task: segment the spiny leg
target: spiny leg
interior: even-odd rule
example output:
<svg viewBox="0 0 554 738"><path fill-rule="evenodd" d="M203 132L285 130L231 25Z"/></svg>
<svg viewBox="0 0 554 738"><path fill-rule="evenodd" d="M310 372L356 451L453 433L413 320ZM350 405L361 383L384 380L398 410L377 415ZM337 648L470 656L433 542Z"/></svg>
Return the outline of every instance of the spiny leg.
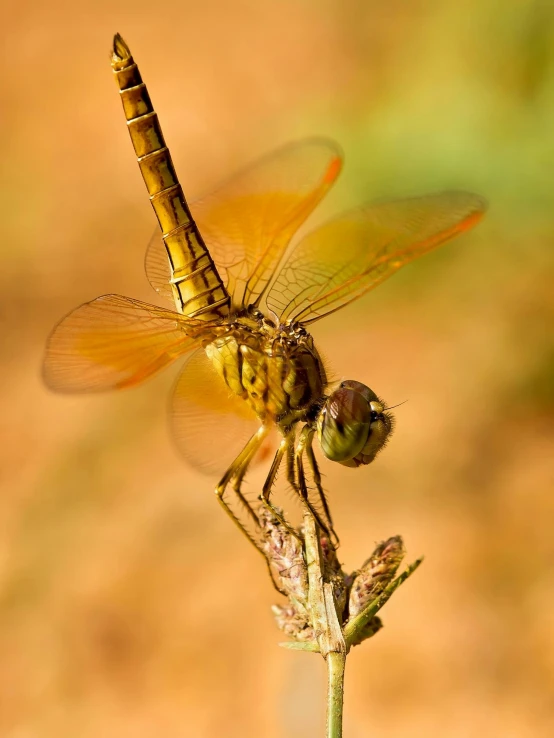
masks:
<svg viewBox="0 0 554 738"><path fill-rule="evenodd" d="M270 430L265 426L261 426L258 430L250 439L226 472L217 486L215 491L219 501L225 511L248 539L265 558L265 553L260 545L241 522L224 497L228 485L232 482L233 490L255 524L259 527L258 516L240 490L240 487L248 466Z"/></svg>
<svg viewBox="0 0 554 738"><path fill-rule="evenodd" d="M314 431L311 429L307 439L305 450L306 454L312 473L314 482L329 525L329 528L334 537L334 546L337 547L340 542L333 525L330 509L321 482L321 476L313 448Z"/></svg>
<svg viewBox="0 0 554 738"><path fill-rule="evenodd" d="M269 496L277 475L283 456L288 444L286 439L283 439L280 444L276 453L264 485L262 493L259 498L263 504L286 530L303 543L301 538L296 531L289 526L277 509L273 506L269 500ZM270 559L266 557L267 567L271 577L274 587L283 595L288 597L288 593L281 588L275 577L275 572L272 567ZM282 575L282 571L277 572Z"/></svg>
<svg viewBox="0 0 554 738"><path fill-rule="evenodd" d="M242 484L250 463L252 462L253 454L247 462L243 463L240 469L231 481L232 488L247 513L255 525L259 525L259 520L257 515L251 504L246 498L242 492Z"/></svg>
<svg viewBox="0 0 554 738"><path fill-rule="evenodd" d="M253 457L253 454L247 463L244 463L239 471L232 481L232 487L238 498L245 508L255 524L259 529L260 525L259 518L249 502L243 495L241 488L248 466ZM263 555L270 577L272 583L277 592L284 596L288 596L286 591L282 589L277 580L275 572L272 567L270 559L266 551L254 540L250 534L245 530L249 539Z"/></svg>
<svg viewBox="0 0 554 738"><path fill-rule="evenodd" d="M299 495L299 485L297 480L296 473L295 450L293 444L290 444L287 450L287 480L292 487L295 493L300 496L302 504L305 505L305 501L301 494Z"/></svg>
<svg viewBox="0 0 554 738"><path fill-rule="evenodd" d="M246 537L263 556L267 566L273 586L281 594L286 596L286 592L279 586L267 555L258 541L249 533L248 529L244 526L224 499L225 491L230 482L237 497L253 521L256 527L260 527L259 519L255 511L241 491L241 486L248 467L257 451L260 447L269 430L262 426L250 440L225 474L216 489L217 498L225 511Z"/></svg>
<svg viewBox="0 0 554 738"><path fill-rule="evenodd" d="M322 522L319 515L310 502L308 492L303 466L302 453L305 443L303 438L304 432L301 435L299 443L296 449L291 445L288 450L287 457L287 480L298 496L302 504L312 515L316 520L321 528L328 534L327 524Z"/></svg>
<svg viewBox="0 0 554 738"><path fill-rule="evenodd" d="M278 521L290 534L295 536L303 544L302 538L297 531L288 524L281 513L275 507L270 501L270 496L272 487L275 481L284 456L288 450L294 437L294 433L287 433L287 435L281 440L262 490L260 499L265 506Z"/></svg>
<svg viewBox="0 0 554 738"><path fill-rule="evenodd" d="M323 504L326 520L324 523L320 515L310 502L307 488L303 462L303 454L311 444L314 431L309 426L305 426L301 432L299 441L296 448L295 455L296 467L298 478L298 485L296 489L299 494L304 500L309 509L319 526L331 541L331 531L336 540L337 537L332 527L332 523L324 495L320 485L320 476L316 464L318 482L314 474L314 481ZM294 478L288 480L292 483Z"/></svg>
<svg viewBox="0 0 554 738"><path fill-rule="evenodd" d="M298 496L303 507L311 513L318 523L321 528L327 533L327 529L326 525L322 523L316 510L314 510L310 502L304 473L301 453L304 447L305 442L302 436L296 449L291 443L287 450L287 480Z"/></svg>

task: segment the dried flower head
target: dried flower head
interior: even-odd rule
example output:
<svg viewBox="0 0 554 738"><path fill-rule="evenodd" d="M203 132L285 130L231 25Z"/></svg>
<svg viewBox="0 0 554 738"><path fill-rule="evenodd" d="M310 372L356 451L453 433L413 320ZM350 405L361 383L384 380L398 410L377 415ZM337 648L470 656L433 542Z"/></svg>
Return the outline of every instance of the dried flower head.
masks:
<svg viewBox="0 0 554 738"><path fill-rule="evenodd" d="M350 618L356 615L381 594L387 585L392 581L405 554L404 545L401 536L394 536L383 542L379 543L371 555L363 565L355 577L351 586L349 601L349 614Z"/></svg>
<svg viewBox="0 0 554 738"><path fill-rule="evenodd" d="M288 636L300 641L309 641L315 639L315 633L308 620L308 615L306 610L300 612L291 604L285 606L273 605L272 610L278 627Z"/></svg>
<svg viewBox="0 0 554 738"><path fill-rule="evenodd" d="M294 608L301 616L305 614L308 602L308 573L304 558L302 541L281 523L265 506L261 506L258 512L259 521L263 537L263 549L278 587L290 600Z"/></svg>

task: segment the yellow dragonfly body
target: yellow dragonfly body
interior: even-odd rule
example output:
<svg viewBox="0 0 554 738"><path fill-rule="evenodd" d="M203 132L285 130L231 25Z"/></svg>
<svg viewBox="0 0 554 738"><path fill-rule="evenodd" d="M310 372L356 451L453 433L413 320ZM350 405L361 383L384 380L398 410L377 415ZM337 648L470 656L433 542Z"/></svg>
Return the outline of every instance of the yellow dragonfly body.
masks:
<svg viewBox="0 0 554 738"><path fill-rule="evenodd" d="M220 502L259 549L257 513L240 490L246 471L273 427L282 436L260 498L279 517L270 500L270 491L284 459L288 481L328 533L333 530L312 445L316 434L326 457L351 467L369 463L385 444L393 421L383 402L371 390L358 382L346 381L333 391L307 326L364 294L410 261L477 223L485 211L485 202L473 193L449 192L364 206L331 220L289 248L293 236L336 179L343 165L339 147L325 139L309 139L285 146L242 171L204 199L187 204L147 90L125 41L115 36L112 63L134 149L163 236L152 241L146 255L146 271L153 288L173 304L170 310L118 295L104 295L76 309L61 321L48 340L44 369L47 385L60 392L97 391L135 386L181 356L189 355L175 386L172 407L172 427L182 453L197 467L214 473L233 452L216 490ZM228 500L229 487L245 508L250 524L241 523ZM308 463L320 504L314 508L307 491L304 461Z"/></svg>

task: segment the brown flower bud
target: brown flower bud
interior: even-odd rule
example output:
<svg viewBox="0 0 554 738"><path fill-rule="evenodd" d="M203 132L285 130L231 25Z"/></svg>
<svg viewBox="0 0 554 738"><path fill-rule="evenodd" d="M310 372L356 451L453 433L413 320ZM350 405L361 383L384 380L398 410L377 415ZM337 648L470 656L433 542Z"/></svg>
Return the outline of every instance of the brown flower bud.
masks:
<svg viewBox="0 0 554 738"><path fill-rule="evenodd" d="M283 606L273 605L272 608L278 627L288 636L300 641L304 641L315 640L314 629L310 626L306 612L301 613L292 605Z"/></svg>
<svg viewBox="0 0 554 738"><path fill-rule="evenodd" d="M349 614L350 618L356 615L381 594L388 584L392 581L405 554L404 545L401 536L394 536L378 545L356 575L351 586L349 602Z"/></svg>
<svg viewBox="0 0 554 738"><path fill-rule="evenodd" d="M261 506L258 515L259 520L263 535L263 550L275 575L276 582L283 593L287 595L295 609L301 613L305 612L308 601L308 574L301 541L288 530L265 506Z"/></svg>

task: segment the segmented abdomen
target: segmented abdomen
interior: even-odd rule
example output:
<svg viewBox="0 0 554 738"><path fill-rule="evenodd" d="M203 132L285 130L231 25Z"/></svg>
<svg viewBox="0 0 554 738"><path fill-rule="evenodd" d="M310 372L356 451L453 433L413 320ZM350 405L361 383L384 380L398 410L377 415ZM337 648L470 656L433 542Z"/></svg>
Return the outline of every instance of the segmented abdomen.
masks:
<svg viewBox="0 0 554 738"><path fill-rule="evenodd" d="M188 317L209 320L225 317L229 314L230 299L189 210L160 127L157 115L154 111L149 94L129 49L118 34L114 39L112 66L120 92L129 131L140 169L162 232L172 274L171 283L176 306L179 311Z"/></svg>

